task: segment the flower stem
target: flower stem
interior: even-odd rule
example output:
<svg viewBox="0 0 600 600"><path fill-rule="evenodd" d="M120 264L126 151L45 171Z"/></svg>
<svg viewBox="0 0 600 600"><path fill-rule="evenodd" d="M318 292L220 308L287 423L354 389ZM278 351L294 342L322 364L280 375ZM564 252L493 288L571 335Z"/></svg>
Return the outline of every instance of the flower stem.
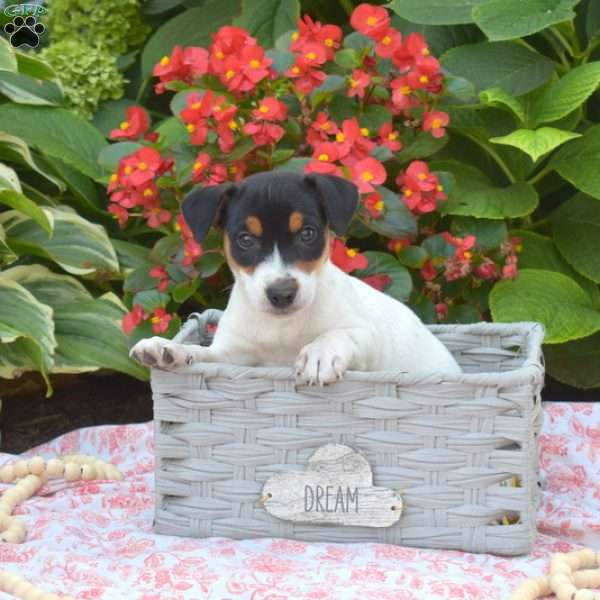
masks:
<svg viewBox="0 0 600 600"><path fill-rule="evenodd" d="M527 181L527 183L532 184L534 184L538 182L544 177L552 171L552 169L547 166L546 166L536 174Z"/></svg>
<svg viewBox="0 0 600 600"><path fill-rule="evenodd" d="M494 160L506 176L511 183L516 183L516 179L504 161L496 151L493 147L486 143L469 134L462 132L463 134L474 142L487 152Z"/></svg>

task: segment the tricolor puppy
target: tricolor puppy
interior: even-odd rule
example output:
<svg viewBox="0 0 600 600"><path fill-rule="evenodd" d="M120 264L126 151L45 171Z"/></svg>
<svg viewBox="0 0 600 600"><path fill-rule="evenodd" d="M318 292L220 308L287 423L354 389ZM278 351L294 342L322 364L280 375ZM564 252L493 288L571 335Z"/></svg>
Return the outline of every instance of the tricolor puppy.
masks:
<svg viewBox="0 0 600 600"><path fill-rule="evenodd" d="M185 199L181 210L198 243L203 241L213 223L223 228L225 254L235 279L230 298L210 347L177 344L159 337L142 340L132 348L132 356L147 366L169 369L196 362L222 362L252 366L295 366L298 380L310 384L327 384L341 378L346 370L402 370L410 373L435 370L453 374L461 371L450 353L406 306L340 270L329 259L331 231L339 235L343 234L358 204L358 189L347 180L334 176L312 174L274 173L253 174L238 185L228 184L194 190Z"/></svg>

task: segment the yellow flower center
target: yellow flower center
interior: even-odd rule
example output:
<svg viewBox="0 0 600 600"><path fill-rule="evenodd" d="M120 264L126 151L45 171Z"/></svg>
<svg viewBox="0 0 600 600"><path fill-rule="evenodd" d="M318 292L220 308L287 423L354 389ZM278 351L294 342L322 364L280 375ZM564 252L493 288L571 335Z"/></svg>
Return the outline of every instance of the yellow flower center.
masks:
<svg viewBox="0 0 600 600"><path fill-rule="evenodd" d="M325 162L329 161L329 155L325 153L323 153L318 156L318 160L321 161Z"/></svg>
<svg viewBox="0 0 600 600"><path fill-rule="evenodd" d="M152 316L150 320L152 324L156 324L160 323L160 317L156 316Z"/></svg>
<svg viewBox="0 0 600 600"><path fill-rule="evenodd" d="M386 35L381 39L381 43L386 46L391 44L392 39L391 37Z"/></svg>
<svg viewBox="0 0 600 600"><path fill-rule="evenodd" d="M368 137L370 132L368 128L363 127L363 128L360 129L360 133L365 137Z"/></svg>
<svg viewBox="0 0 600 600"><path fill-rule="evenodd" d="M428 76L424 75L421 75L419 78L419 82L422 83L428 83L429 81L429 80Z"/></svg>
<svg viewBox="0 0 600 600"><path fill-rule="evenodd" d="M470 259L472 256L472 254L471 253L467 251L468 252L464 252L464 256L466 259Z"/></svg>
<svg viewBox="0 0 600 600"><path fill-rule="evenodd" d="M426 47L422 50L421 54L426 56L430 54L430 52L428 48Z"/></svg>
<svg viewBox="0 0 600 600"><path fill-rule="evenodd" d="M517 244L515 247L516 252L518 253L522 252L523 248L523 245L521 244Z"/></svg>
<svg viewBox="0 0 600 600"><path fill-rule="evenodd" d="M291 70L292 73L294 74L298 74L300 72L300 68L297 66L293 66Z"/></svg>
<svg viewBox="0 0 600 600"><path fill-rule="evenodd" d="M406 85L399 88L400 93L404 95L410 95L412 91L410 87Z"/></svg>
<svg viewBox="0 0 600 600"><path fill-rule="evenodd" d="M324 42L325 46L329 47L333 47L334 43L334 40L330 38L326 38Z"/></svg>
<svg viewBox="0 0 600 600"><path fill-rule="evenodd" d="M344 142L345 140L345 134L341 132L338 132L336 135L336 140L339 142Z"/></svg>
<svg viewBox="0 0 600 600"><path fill-rule="evenodd" d="M444 189L442 185L438 185L437 184L436 189L438 192L443 192Z"/></svg>
<svg viewBox="0 0 600 600"><path fill-rule="evenodd" d="M222 60L225 56L223 52L219 50L220 51L217 51L215 55L217 59Z"/></svg>
<svg viewBox="0 0 600 600"><path fill-rule="evenodd" d="M366 182L369 182L373 180L374 176L370 171L364 171L361 175L362 180Z"/></svg>
<svg viewBox="0 0 600 600"><path fill-rule="evenodd" d="M117 174L112 174L110 177L110 181L114 183L115 182L116 182L118 178Z"/></svg>
<svg viewBox="0 0 600 600"><path fill-rule="evenodd" d="M255 69L259 68L261 65L260 61L256 59L252 59L249 64L251 65L249 66Z"/></svg>
<svg viewBox="0 0 600 600"><path fill-rule="evenodd" d="M176 231L180 231L181 229L181 228L178 222L176 222L174 228Z"/></svg>
<svg viewBox="0 0 600 600"><path fill-rule="evenodd" d="M132 173L133 169L130 165L129 165L125 167L124 172L128 175Z"/></svg>
<svg viewBox="0 0 600 600"><path fill-rule="evenodd" d="M321 129L326 130L330 128L331 124L329 121L326 121L320 125Z"/></svg>
<svg viewBox="0 0 600 600"><path fill-rule="evenodd" d="M196 128L197 127L193 124L191 123L186 125L186 130L190 133L191 133L195 132Z"/></svg>
<svg viewBox="0 0 600 600"><path fill-rule="evenodd" d="M371 16L367 18L367 24L370 26L374 26L377 22L377 18L373 16Z"/></svg>
<svg viewBox="0 0 600 600"><path fill-rule="evenodd" d="M130 125L128 121L124 121L119 125L120 129L124 131L128 129Z"/></svg>
<svg viewBox="0 0 600 600"><path fill-rule="evenodd" d="M261 105L259 108L259 112L265 114L269 112L269 107L266 105Z"/></svg>
<svg viewBox="0 0 600 600"><path fill-rule="evenodd" d="M234 70L230 69L226 71L225 76L227 80L231 79L235 76L236 72Z"/></svg>
<svg viewBox="0 0 600 600"><path fill-rule="evenodd" d="M417 177L418 180L423 181L427 178L427 175L424 173L422 172L418 174Z"/></svg>
<svg viewBox="0 0 600 600"><path fill-rule="evenodd" d="M235 166L230 166L228 170L229 173L233 175L237 174L238 170L239 169Z"/></svg>
<svg viewBox="0 0 600 600"><path fill-rule="evenodd" d="M235 130L238 129L239 125L233 120L231 120L230 122L229 120L228 126L231 130Z"/></svg>
<svg viewBox="0 0 600 600"><path fill-rule="evenodd" d="M390 132L388 135L388 140L390 140L392 141L397 139L398 135L396 132Z"/></svg>
<svg viewBox="0 0 600 600"><path fill-rule="evenodd" d="M296 31L292 33L291 37L292 41L297 41L299 37L299 32Z"/></svg>
<svg viewBox="0 0 600 600"><path fill-rule="evenodd" d="M306 58L308 58L310 60L315 60L316 58L316 53L312 52L310 52L306 54Z"/></svg>
<svg viewBox="0 0 600 600"><path fill-rule="evenodd" d="M163 66L167 66L170 62L170 57L168 56L163 56L160 61L160 65Z"/></svg>
<svg viewBox="0 0 600 600"><path fill-rule="evenodd" d="M413 191L407 188L403 190L403 192L405 197L409 198L413 195Z"/></svg>
<svg viewBox="0 0 600 600"><path fill-rule="evenodd" d="M437 118L432 121L432 127L435 129L439 128L442 126L442 122L441 119Z"/></svg>
<svg viewBox="0 0 600 600"><path fill-rule="evenodd" d="M355 88L358 86L358 82L356 80L352 79L350 79L350 87Z"/></svg>
<svg viewBox="0 0 600 600"><path fill-rule="evenodd" d="M348 257L353 258L357 256L358 252L356 249L350 249L350 248L346 250L346 253Z"/></svg>
<svg viewBox="0 0 600 600"><path fill-rule="evenodd" d="M149 197L153 196L153 190L150 188L146 188L143 193L144 198L145 197Z"/></svg>
<svg viewBox="0 0 600 600"><path fill-rule="evenodd" d="M383 200L377 201L374 205L375 210L379 211L379 212L383 211L385 205Z"/></svg>
<svg viewBox="0 0 600 600"><path fill-rule="evenodd" d="M201 108L202 104L200 101L196 101L198 102L194 102L191 106L192 109L197 110Z"/></svg>
<svg viewBox="0 0 600 600"><path fill-rule="evenodd" d="M204 164L200 161L196 161L193 166L193 170L196 171L201 170L204 166Z"/></svg>

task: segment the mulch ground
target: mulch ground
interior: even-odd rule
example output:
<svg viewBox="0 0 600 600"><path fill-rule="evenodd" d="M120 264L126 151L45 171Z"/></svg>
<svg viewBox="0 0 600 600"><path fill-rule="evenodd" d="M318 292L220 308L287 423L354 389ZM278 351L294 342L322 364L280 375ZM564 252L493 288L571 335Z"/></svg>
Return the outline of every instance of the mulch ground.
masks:
<svg viewBox="0 0 600 600"><path fill-rule="evenodd" d="M0 396L2 400L2 410L0 414L0 452L19 453L69 431L95 425L146 422L153 418L150 386L149 382L141 382L127 376L110 372L100 372L73 376L58 376L53 378L55 393L51 398L45 398L45 387L38 375L31 375L16 381L0 380ZM600 390L578 390L561 384L548 378L543 394L544 401L576 401L583 402L600 401Z"/></svg>

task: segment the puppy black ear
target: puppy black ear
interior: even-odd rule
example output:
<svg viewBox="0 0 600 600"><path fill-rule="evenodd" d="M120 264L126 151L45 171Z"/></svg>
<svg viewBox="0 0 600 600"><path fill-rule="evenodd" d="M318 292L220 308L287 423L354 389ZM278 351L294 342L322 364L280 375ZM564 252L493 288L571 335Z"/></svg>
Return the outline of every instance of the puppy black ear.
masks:
<svg viewBox="0 0 600 600"><path fill-rule="evenodd" d="M192 190L185 198L182 204L182 213L186 222L193 234L196 241L201 242L206 236L209 230L213 224L221 225L223 220L223 215L227 199L231 194L235 186L230 183L226 183L216 186L199 187Z"/></svg>
<svg viewBox="0 0 600 600"><path fill-rule="evenodd" d="M304 177L307 184L316 189L326 214L329 224L334 232L339 235L343 235L357 207L359 196L358 189L352 182L340 177L332 175L315 174L313 173Z"/></svg>

